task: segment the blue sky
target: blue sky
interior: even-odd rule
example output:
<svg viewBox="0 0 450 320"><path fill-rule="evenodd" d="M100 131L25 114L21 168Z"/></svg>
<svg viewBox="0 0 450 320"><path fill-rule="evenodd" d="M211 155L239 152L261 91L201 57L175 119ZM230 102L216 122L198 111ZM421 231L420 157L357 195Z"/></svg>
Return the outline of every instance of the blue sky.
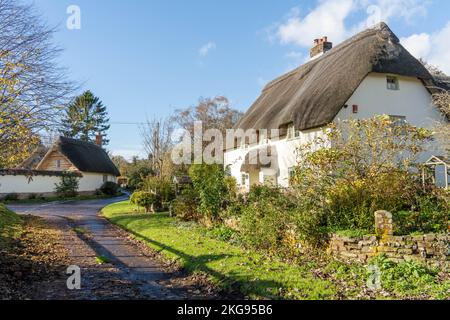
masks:
<svg viewBox="0 0 450 320"><path fill-rule="evenodd" d="M336 44L375 21L385 20L414 54L424 57L450 73L450 1L444 0L425 1L407 0L322 0L318 1L270 0L133 0L129 1L85 0L34 0L36 7L50 25L60 25L55 41L66 50L61 57L61 64L68 67L70 78L84 83L83 88L92 90L108 108L112 124L109 134L111 139L109 149L114 153L129 157L134 154L141 154L141 139L137 125L125 125L120 123L135 123L144 121L146 117L167 117L176 109L194 105L200 97L224 95L231 100L235 108L245 111L258 96L264 84L279 75L305 62L310 45L314 38L326 35ZM81 30L68 30L66 26L68 5L78 5L81 11Z"/></svg>

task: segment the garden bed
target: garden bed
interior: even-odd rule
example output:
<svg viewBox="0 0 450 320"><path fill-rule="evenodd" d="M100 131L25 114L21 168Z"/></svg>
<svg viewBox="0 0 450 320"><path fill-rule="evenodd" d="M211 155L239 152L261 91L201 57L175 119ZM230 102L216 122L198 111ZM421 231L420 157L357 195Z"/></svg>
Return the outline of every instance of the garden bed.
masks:
<svg viewBox="0 0 450 320"><path fill-rule="evenodd" d="M265 252L245 249L236 239L221 241L222 233L212 231L193 222L181 222L165 213L151 214L138 213L137 208L126 201L108 206L103 211L103 215L113 223L130 232L133 236L161 254L166 259L175 261L187 271L193 273L205 273L220 287L226 290L237 290L251 298L288 299L344 299L403 298L418 299L447 298L450 287L448 275L429 270L421 266L412 265L416 271L406 275L403 270L411 266L407 264L383 263L385 272L391 276L386 281L386 289L371 292L366 285L368 277L366 266L335 261L324 256L319 252L301 257L296 261L284 262L277 258L271 257Z"/></svg>

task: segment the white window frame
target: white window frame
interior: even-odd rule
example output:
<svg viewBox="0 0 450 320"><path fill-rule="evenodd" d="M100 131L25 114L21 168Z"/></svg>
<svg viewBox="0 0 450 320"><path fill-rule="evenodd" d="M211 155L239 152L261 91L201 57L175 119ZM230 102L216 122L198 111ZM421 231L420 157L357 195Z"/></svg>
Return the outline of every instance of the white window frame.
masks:
<svg viewBox="0 0 450 320"><path fill-rule="evenodd" d="M398 77L392 76L388 76L386 77L387 85L387 89L389 90L396 91L400 90L399 80Z"/></svg>
<svg viewBox="0 0 450 320"><path fill-rule="evenodd" d="M389 115L390 120L391 120L394 125L403 125L407 123L407 119L406 116L394 115Z"/></svg>
<svg viewBox="0 0 450 320"><path fill-rule="evenodd" d="M296 130L294 124L290 124L289 126L288 124L286 139L289 140L298 139L300 136L300 131Z"/></svg>

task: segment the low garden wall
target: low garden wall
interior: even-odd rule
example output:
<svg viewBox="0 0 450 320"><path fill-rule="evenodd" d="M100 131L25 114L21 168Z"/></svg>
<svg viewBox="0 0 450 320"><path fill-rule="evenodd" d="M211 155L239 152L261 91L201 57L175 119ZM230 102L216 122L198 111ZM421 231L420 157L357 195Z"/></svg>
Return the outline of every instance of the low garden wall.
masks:
<svg viewBox="0 0 450 320"><path fill-rule="evenodd" d="M56 171L42 171L34 170L12 169L2 169L0 172L0 200L11 194L16 194L19 199L26 199L32 195L43 197L47 197L56 196L55 189L55 185L61 182L61 179L64 173ZM79 183L79 187L78 194L85 195L91 194L103 184L102 175L76 174L80 178Z"/></svg>
<svg viewBox="0 0 450 320"><path fill-rule="evenodd" d="M434 265L439 265L444 264L448 266L450 261L450 234L435 234L399 236L393 236L393 229L392 216L389 212L383 211L379 211L375 213L376 221L376 236L348 237L334 234L331 237L329 248L330 253L336 257L365 263L371 258L382 253L386 255L391 261L397 262L410 261L412 260Z"/></svg>

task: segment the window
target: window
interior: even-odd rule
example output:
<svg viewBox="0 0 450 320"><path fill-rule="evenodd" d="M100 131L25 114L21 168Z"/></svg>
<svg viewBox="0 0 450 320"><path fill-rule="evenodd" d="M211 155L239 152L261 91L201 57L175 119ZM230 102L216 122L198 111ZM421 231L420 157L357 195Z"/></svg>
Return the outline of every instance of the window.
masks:
<svg viewBox="0 0 450 320"><path fill-rule="evenodd" d="M108 181L108 175L103 175L103 183L104 183Z"/></svg>
<svg viewBox="0 0 450 320"><path fill-rule="evenodd" d="M300 131L296 130L294 124L289 124L287 130L287 139L294 139L300 137Z"/></svg>
<svg viewBox="0 0 450 320"><path fill-rule="evenodd" d="M353 104L352 109L353 114L357 114L359 111L359 106L358 105L354 105Z"/></svg>
<svg viewBox="0 0 450 320"><path fill-rule="evenodd" d="M57 160L56 161L56 168L59 169L61 168L61 160L59 159Z"/></svg>
<svg viewBox="0 0 450 320"><path fill-rule="evenodd" d="M389 115L390 120L392 121L394 125L402 125L406 124L406 117L404 116L393 115Z"/></svg>
<svg viewBox="0 0 450 320"><path fill-rule="evenodd" d="M246 185L247 180L249 177L249 175L244 173L243 175L242 173L241 180L241 185Z"/></svg>
<svg viewBox="0 0 450 320"><path fill-rule="evenodd" d="M390 90L399 90L399 82L397 77L387 76L387 89Z"/></svg>

